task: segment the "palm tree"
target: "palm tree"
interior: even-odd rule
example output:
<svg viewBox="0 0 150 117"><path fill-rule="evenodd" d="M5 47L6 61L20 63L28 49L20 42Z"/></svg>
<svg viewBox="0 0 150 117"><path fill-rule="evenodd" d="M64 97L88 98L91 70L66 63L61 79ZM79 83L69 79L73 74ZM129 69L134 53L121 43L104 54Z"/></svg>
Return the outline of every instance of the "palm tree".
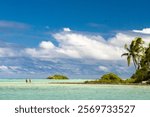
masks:
<svg viewBox="0 0 150 117"><path fill-rule="evenodd" d="M136 69L140 69L140 61L143 55L144 47L143 46L144 40L143 42L142 38L138 37L134 39L129 46L129 48L127 44L126 43L124 47L128 52L121 55L123 56L127 56L128 67L129 65L130 67L131 60L131 58L134 64L135 68Z"/></svg>
<svg viewBox="0 0 150 117"><path fill-rule="evenodd" d="M145 80L149 82L147 83L150 83L149 80L150 82L150 43L148 47L145 47L143 46L144 42L142 39L143 38L137 37L139 38L135 38L128 47L127 43L126 45L125 43L125 50L126 48L127 52L121 55L123 56L127 56L128 67L130 64L132 58L132 60L136 69L136 71L132 76L131 78L136 80L134 81L136 82L140 82Z"/></svg>

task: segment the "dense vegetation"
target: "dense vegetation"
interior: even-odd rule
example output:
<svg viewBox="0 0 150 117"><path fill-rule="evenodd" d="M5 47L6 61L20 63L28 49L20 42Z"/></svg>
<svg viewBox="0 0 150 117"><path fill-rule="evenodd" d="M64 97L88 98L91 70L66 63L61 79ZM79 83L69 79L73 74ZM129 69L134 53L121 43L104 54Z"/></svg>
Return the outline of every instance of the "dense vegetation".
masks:
<svg viewBox="0 0 150 117"><path fill-rule="evenodd" d="M124 82L120 77L113 73L109 73L104 75L99 79L94 81L87 81L84 83L88 83L99 84L119 84Z"/></svg>
<svg viewBox="0 0 150 117"><path fill-rule="evenodd" d="M113 73L110 73L103 75L99 81L103 83L122 83L123 81L120 77Z"/></svg>
<svg viewBox="0 0 150 117"><path fill-rule="evenodd" d="M130 64L131 60L133 61L135 68L135 72L131 77L130 81L133 81L133 83L139 83L143 81L148 81L149 83L150 77L150 43L146 48L144 45L144 40L143 42L142 38L138 37L134 39L128 47L126 43L125 46L126 51L127 49L127 53L125 53L121 56L127 56L128 67Z"/></svg>
<svg viewBox="0 0 150 117"><path fill-rule="evenodd" d="M48 79L61 80L65 80L70 79L66 76L62 75L52 75L54 76L50 76L46 79Z"/></svg>
<svg viewBox="0 0 150 117"><path fill-rule="evenodd" d="M145 42L139 36L132 41L130 45L125 44L124 48L128 51L127 52L121 55L127 57L127 62L129 67L131 63L132 60L135 68L135 73L129 79L123 80L113 73L109 73L104 75L99 79L94 81L86 81L85 83L104 84L102 83L107 84L126 84L141 83L142 81L146 81L146 83L150 84L150 42L148 46L144 46Z"/></svg>

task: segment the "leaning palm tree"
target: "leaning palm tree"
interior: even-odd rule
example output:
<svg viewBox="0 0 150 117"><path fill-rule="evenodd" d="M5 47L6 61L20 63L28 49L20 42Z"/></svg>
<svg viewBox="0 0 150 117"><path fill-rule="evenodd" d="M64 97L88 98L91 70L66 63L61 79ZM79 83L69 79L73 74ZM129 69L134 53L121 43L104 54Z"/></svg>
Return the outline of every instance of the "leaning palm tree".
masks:
<svg viewBox="0 0 150 117"><path fill-rule="evenodd" d="M125 44L124 48L128 51L125 53L121 55L123 56L127 56L128 67L129 66L131 62L131 58L134 64L135 68L135 69L139 69L140 67L140 61L143 55L143 53L144 49L142 45L143 45L144 41L143 42L142 38L138 37L134 39L129 46L126 44Z"/></svg>

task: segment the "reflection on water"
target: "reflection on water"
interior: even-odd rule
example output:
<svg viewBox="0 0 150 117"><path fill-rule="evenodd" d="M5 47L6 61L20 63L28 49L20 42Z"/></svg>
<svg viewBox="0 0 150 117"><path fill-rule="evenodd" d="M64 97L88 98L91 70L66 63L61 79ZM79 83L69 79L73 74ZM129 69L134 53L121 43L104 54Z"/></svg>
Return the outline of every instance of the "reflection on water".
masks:
<svg viewBox="0 0 150 117"><path fill-rule="evenodd" d="M49 82L83 82L84 80L61 80L34 79L30 85L30 83L26 84L24 79L0 79L0 99L3 100L3 99L7 100L11 99L18 100L64 100L112 100L119 100L123 99L132 100L138 100L140 99L145 100L149 100L150 98L150 86L145 86L117 85L101 85L73 84L49 84Z"/></svg>

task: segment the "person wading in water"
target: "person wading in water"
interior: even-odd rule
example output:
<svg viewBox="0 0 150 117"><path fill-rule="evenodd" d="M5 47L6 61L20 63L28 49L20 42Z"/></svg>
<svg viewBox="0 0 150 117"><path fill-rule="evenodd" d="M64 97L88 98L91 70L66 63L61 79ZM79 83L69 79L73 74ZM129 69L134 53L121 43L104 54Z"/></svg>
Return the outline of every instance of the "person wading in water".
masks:
<svg viewBox="0 0 150 117"><path fill-rule="evenodd" d="M26 78L26 83L28 83L28 80Z"/></svg>
<svg viewBox="0 0 150 117"><path fill-rule="evenodd" d="M31 79L29 79L29 83L31 83Z"/></svg>

